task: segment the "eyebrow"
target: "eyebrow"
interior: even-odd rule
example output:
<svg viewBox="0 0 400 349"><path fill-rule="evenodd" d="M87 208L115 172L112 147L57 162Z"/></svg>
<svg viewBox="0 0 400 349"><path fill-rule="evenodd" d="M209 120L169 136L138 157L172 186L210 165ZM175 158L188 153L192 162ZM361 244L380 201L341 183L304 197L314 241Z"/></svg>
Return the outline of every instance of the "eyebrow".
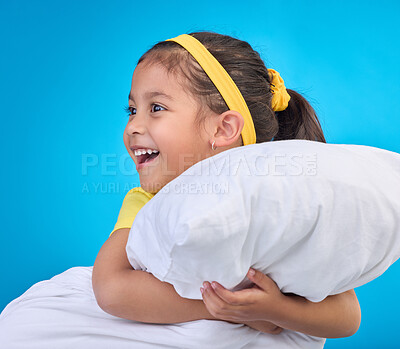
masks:
<svg viewBox="0 0 400 349"><path fill-rule="evenodd" d="M149 91L144 94L144 97L148 99L155 97L160 96L164 97L172 101L175 99L171 96L163 92L159 91ZM132 94L128 94L128 100L130 100L134 101L133 95Z"/></svg>

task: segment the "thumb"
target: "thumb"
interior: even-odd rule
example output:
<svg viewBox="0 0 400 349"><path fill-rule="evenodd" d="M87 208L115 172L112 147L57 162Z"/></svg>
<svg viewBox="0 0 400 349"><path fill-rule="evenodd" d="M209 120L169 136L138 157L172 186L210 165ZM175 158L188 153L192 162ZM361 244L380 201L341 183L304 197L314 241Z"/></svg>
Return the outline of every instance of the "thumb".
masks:
<svg viewBox="0 0 400 349"><path fill-rule="evenodd" d="M247 274L247 278L254 283L262 289L266 291L271 290L277 287L276 283L270 278L268 276L257 270L250 268L248 273Z"/></svg>

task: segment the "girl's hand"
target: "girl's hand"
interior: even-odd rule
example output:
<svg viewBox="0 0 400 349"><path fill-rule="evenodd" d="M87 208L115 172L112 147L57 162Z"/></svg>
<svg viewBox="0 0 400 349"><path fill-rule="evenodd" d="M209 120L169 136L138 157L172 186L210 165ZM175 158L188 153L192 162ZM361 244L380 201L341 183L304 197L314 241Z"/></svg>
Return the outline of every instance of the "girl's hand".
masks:
<svg viewBox="0 0 400 349"><path fill-rule="evenodd" d="M227 290L220 284L216 282L209 283L207 281L203 283L204 289L201 288L203 299L207 309L215 318L223 320L242 323L254 321L267 321L272 322L279 317L280 309L284 302L285 296L280 290L273 280L259 271L250 268L247 277L255 284L254 287L234 292ZM254 271L254 276L250 273Z"/></svg>
<svg viewBox="0 0 400 349"><path fill-rule="evenodd" d="M273 334L277 334L281 333L283 329L280 327L272 323L273 322L264 321L258 320L260 321L255 321L239 322L227 321L230 322L237 323L241 323L246 325L256 330L266 333Z"/></svg>

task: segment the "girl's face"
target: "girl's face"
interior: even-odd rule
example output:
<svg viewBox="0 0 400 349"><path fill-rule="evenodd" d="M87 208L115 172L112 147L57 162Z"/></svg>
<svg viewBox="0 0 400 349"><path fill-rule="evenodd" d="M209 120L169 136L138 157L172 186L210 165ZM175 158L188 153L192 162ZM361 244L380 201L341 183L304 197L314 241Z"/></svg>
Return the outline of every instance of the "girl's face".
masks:
<svg viewBox="0 0 400 349"><path fill-rule="evenodd" d="M173 74L167 75L167 71L161 65L155 64L148 66L142 62L136 68L133 74L129 101L130 113L129 120L125 129L123 139L128 152L132 158L139 174L141 186L147 192L156 193L164 186L194 164L217 153L210 148L212 143L210 122L206 122L206 129L196 130L194 122L198 107L196 102L185 91ZM144 162L149 155L135 155L135 149L144 150L156 150L160 153L155 157ZM158 153L153 153L152 158Z"/></svg>

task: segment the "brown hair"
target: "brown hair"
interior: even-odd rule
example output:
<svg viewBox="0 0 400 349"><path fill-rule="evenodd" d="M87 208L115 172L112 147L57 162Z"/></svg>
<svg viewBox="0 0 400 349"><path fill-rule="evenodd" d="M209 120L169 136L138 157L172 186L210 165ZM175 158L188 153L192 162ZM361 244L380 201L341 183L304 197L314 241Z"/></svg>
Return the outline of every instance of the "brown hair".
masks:
<svg viewBox="0 0 400 349"><path fill-rule="evenodd" d="M256 143L275 140L304 139L322 142L326 142L320 123L314 110L304 97L294 90L286 89L291 97L287 108L283 111L274 112L271 107L272 94L270 89L271 78L265 65L259 54L246 42L229 36L207 31L189 33L201 42L220 63L231 77L241 92L246 102L252 117L256 133ZM142 62L148 64L161 64L166 68L168 73L175 74L179 79L185 90L199 102L199 109L196 119L196 125L201 126L206 116L206 107L217 114L221 114L229 109L216 87L202 68L189 52L176 42L170 41L161 41L156 44L140 57L138 64Z"/></svg>

